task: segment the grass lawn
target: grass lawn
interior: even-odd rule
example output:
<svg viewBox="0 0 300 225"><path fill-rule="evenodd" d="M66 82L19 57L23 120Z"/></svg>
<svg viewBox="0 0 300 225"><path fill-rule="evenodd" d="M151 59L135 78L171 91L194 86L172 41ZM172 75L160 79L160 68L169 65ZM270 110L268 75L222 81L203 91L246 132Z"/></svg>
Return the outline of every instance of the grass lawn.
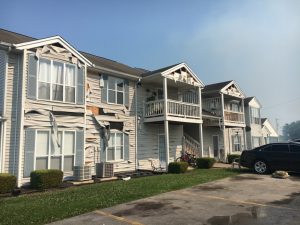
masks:
<svg viewBox="0 0 300 225"><path fill-rule="evenodd" d="M238 170L222 169L198 169L184 174L169 174L133 179L129 181L119 181L95 184L49 192L43 192L31 195L25 195L17 197L0 199L0 224L43 224L48 223L65 218L74 216L98 209L109 207L122 203L155 195L165 192L184 188L235 175L240 172Z"/></svg>

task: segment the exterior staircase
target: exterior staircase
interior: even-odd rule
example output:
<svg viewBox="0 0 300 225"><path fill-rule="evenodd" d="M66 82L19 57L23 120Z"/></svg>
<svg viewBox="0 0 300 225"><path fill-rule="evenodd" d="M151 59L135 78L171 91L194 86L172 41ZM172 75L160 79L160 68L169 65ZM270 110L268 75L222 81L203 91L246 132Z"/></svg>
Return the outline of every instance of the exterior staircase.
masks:
<svg viewBox="0 0 300 225"><path fill-rule="evenodd" d="M185 133L184 132L183 141L183 151L184 151L190 154L195 155L196 159L197 158L201 157L201 146L200 142L199 142L189 135Z"/></svg>

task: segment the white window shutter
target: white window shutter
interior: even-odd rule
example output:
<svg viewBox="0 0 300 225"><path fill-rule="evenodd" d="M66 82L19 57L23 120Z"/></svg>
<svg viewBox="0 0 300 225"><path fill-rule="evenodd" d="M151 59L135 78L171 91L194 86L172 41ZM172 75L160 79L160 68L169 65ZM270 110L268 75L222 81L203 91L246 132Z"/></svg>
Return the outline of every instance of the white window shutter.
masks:
<svg viewBox="0 0 300 225"><path fill-rule="evenodd" d="M28 66L28 80L27 93L27 97L31 99L36 99L37 97L37 75L37 65L38 61L37 60L34 56L35 55L29 55Z"/></svg>
<svg viewBox="0 0 300 225"><path fill-rule="evenodd" d="M29 177L31 172L34 170L34 160L35 142L36 130L31 128L27 128L25 131L25 137L24 156L24 177Z"/></svg>
<svg viewBox="0 0 300 225"><path fill-rule="evenodd" d="M83 130L79 130L77 131L76 132L76 145L75 150L76 154L75 161L75 166L83 166L84 162L84 132Z"/></svg>

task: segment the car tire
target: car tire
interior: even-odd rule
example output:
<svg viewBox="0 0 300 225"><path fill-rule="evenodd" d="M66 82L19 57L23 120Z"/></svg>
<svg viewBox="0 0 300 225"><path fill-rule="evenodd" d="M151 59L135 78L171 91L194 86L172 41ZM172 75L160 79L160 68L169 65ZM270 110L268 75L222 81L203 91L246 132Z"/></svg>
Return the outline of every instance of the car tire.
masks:
<svg viewBox="0 0 300 225"><path fill-rule="evenodd" d="M257 160L257 162L256 160L253 166L254 171L259 174L264 174L268 173L269 169L267 163L265 161L261 160Z"/></svg>

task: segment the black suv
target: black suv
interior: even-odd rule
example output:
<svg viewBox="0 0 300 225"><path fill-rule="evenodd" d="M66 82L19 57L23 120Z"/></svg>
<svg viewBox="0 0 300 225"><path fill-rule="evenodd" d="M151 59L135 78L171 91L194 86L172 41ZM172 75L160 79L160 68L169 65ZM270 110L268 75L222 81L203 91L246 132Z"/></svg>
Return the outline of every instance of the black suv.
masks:
<svg viewBox="0 0 300 225"><path fill-rule="evenodd" d="M252 168L256 173L263 174L274 171L279 170L298 172L300 172L300 142L293 141L286 143L276 143L264 145L256 148L252 150L247 150L242 152L240 160L240 164L245 167Z"/></svg>

